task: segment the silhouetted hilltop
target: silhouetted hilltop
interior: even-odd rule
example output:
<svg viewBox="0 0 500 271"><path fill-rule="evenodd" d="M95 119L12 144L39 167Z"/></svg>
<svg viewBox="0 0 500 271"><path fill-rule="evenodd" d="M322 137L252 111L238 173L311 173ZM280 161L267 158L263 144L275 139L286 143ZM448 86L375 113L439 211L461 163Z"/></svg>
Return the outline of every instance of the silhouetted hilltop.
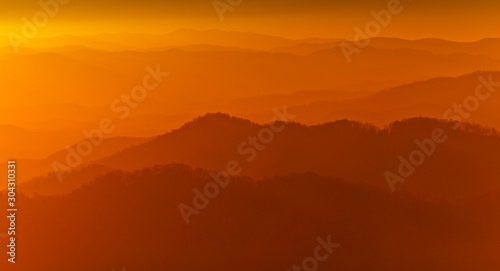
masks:
<svg viewBox="0 0 500 271"><path fill-rule="evenodd" d="M407 270L435 270L443 268L463 271L479 268L483 270L499 267L496 254L499 220L486 206L499 205L498 198L485 198L468 207L396 197L364 185L355 185L309 173L269 178L256 183L246 178L233 177L228 185L206 204L197 214L189 216L190 222L187 226L179 208L181 202L193 207L194 187L200 190L212 180L207 171L180 165L148 167L132 173L116 171L105 175L66 196L25 198L19 195L19 208L23 210L22 222L18 225L19 236L18 246L29 261L19 261L15 270L111 270L117 266L125 266L127 270L286 270L295 264L301 264L306 255L313 255L320 239L341 245L332 250L328 260L320 263L318 270L364 270L375 269L398 270L404 266ZM0 194L0 201L6 201L5 194ZM468 255L463 260L455 255Z"/></svg>
<svg viewBox="0 0 500 271"><path fill-rule="evenodd" d="M249 176L257 180L267 176L284 175L293 172L313 172L323 176L329 176L355 183L363 183L386 190L390 190L386 175L387 170L397 175L402 160L409 161L412 153L426 147L424 161L421 165L414 166L409 176L404 176L405 182L396 184L396 193L409 193L444 198L469 198L492 191L500 191L500 167L500 139L496 130L464 122L459 129L453 129L456 123L426 118L416 118L396 122L383 129L369 124L345 120L313 126L307 126L295 123L286 124L279 122L275 126L284 126L284 131L273 133L271 142L266 136L265 142L260 140L259 133L269 127L220 113L204 115L188 123L181 128L160 136L148 142L126 149L94 163L111 168L122 169L128 171L159 165L178 163L217 171L226 169L228 162L236 160L241 168L241 176ZM445 143L435 143L433 148L427 142L435 137L435 129L440 129L439 138L446 138ZM85 184L91 179L79 181Z"/></svg>
<svg viewBox="0 0 500 271"><path fill-rule="evenodd" d="M219 112L215 113L208 113L203 116L198 117L187 123L182 126L179 130L202 129L210 128L216 125L220 128L224 127L228 127L245 128L251 126L256 127L258 125L248 120L232 116L228 114Z"/></svg>

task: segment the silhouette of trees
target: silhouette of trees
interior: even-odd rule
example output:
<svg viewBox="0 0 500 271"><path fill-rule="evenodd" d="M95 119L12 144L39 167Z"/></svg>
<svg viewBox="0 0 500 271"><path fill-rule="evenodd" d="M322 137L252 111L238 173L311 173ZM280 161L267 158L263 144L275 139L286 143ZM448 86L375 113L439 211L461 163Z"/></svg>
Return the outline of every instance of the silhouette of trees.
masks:
<svg viewBox="0 0 500 271"><path fill-rule="evenodd" d="M317 270L367 270L375 267L393 271L405 265L407 270L436 269L472 270L476 266L498 268L495 243L499 242L498 231L500 224L498 217L500 198L498 194L476 198L463 205L441 201L428 201L408 196L394 196L364 184L354 184L310 173L274 177L255 182L247 178L233 177L229 186L186 226L178 208L179 203L192 201L192 189L211 181L208 171L178 164L140 169L134 172L113 171L64 196L37 196L30 198L19 195L19 248L26 260L20 261L16 270L111 270L117 266L125 266L130 270L286 270L309 255L314 247L316 238L330 236L333 241L342 244L329 260L321 264ZM457 255L467 255L467 261L457 261ZM5 195L0 193L0 201L6 200ZM6 228L5 220L1 220L1 227Z"/></svg>

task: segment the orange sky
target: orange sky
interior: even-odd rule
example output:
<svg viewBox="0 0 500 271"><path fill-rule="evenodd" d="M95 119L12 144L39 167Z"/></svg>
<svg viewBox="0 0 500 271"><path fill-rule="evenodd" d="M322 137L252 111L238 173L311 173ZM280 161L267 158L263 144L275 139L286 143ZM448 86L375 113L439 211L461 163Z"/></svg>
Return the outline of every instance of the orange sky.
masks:
<svg viewBox="0 0 500 271"><path fill-rule="evenodd" d="M181 27L193 28L201 30L210 29L249 31L294 38L315 37L328 37L354 39L354 27L362 27L372 19L369 11L386 9L389 0L319 1L283 1L244 0L230 12L224 14L225 20L221 22L211 0L177 1L99 1L95 0L83 1L73 1L61 6L59 10L40 31L38 37L68 34L77 35L107 32L137 32L157 34L170 32ZM386 36L413 39L432 37L458 41L473 41L488 37L500 37L498 28L500 21L497 15L500 5L498 1L479 0L475 1L460 1L402 0L403 12L393 16L391 23L381 32L380 36ZM21 0L13 2L3 3L3 8L0 14L0 32L5 37L8 32L20 33L23 26L22 17L31 19L36 12L42 10L37 1L29 0ZM7 38L0 40L0 45L7 45Z"/></svg>

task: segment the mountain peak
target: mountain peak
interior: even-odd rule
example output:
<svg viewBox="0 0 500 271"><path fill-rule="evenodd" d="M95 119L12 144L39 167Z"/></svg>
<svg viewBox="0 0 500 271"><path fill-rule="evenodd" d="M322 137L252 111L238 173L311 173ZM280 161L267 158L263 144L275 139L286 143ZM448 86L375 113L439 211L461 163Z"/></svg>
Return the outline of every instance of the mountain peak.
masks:
<svg viewBox="0 0 500 271"><path fill-rule="evenodd" d="M218 112L213 113L208 113L202 116L200 116L187 123L183 125L180 129L197 126L201 125L203 126L207 125L222 124L222 123L227 124L231 124L233 125L238 124L248 126L254 124L251 121L236 117L230 115L226 113Z"/></svg>

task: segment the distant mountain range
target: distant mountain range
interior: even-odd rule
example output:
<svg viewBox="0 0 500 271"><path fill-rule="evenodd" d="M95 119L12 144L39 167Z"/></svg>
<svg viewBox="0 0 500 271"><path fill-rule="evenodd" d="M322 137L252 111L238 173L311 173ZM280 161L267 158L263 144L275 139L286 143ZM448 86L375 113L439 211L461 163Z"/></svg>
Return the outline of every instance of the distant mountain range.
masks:
<svg viewBox="0 0 500 271"><path fill-rule="evenodd" d="M201 51L170 49L163 51L133 51L111 52L90 49L23 55L6 59L0 70L5 87L16 91L7 92L0 107L8 107L36 104L39 100L55 103L98 105L110 103L124 92L130 91L146 74L144 69L148 66L160 66L162 70L170 72L169 78L152 95L156 101L168 103L171 108L168 114L183 113L199 104L213 106L243 97L266 95L271 93L284 94L308 90L322 90L337 89L341 86L369 81L378 82L394 81L408 83L442 76L458 76L480 70L495 71L500 69L500 60L480 55L472 55L464 53L448 54L436 54L426 51L411 49L379 49L367 46L349 65L342 51L334 48L316 52L307 56L282 53L219 50ZM33 92L39 88L53 90L49 93ZM30 80L20 80L24 74L30 74ZM46 70L43 74L39 70ZM44 64L51 63L50 67Z"/></svg>
<svg viewBox="0 0 500 271"><path fill-rule="evenodd" d="M180 48L186 46L205 45L237 48L306 55L322 50L336 48L343 42L354 43L348 40L331 38L317 38L295 39L284 38L248 32L213 30L198 30L183 28L166 34L156 35L132 33L120 33L112 34L106 33L95 35L77 36L69 35L45 38L35 38L21 51L27 53L34 49L47 49L60 47L66 50L73 48L84 47L102 50L120 51L125 50L150 50L155 48L176 47ZM499 59L500 55L497 49L500 45L500 38L488 38L473 42L458 42L439 39L430 39L408 40L398 38L380 37L372 37L369 41L369 46L381 49L399 49L403 48L427 51L438 54L444 54L465 53L475 55L483 55ZM7 47L0 50L0 55L13 53L11 48ZM365 39L359 43L368 43Z"/></svg>
<svg viewBox="0 0 500 271"><path fill-rule="evenodd" d="M485 39L474 42L457 42L434 39L410 40L378 37L360 42L369 44L346 58L344 47L354 42L331 38L291 39L245 32L181 29L161 36L129 33L34 38L15 55L12 48L0 48L0 81L3 90L0 102L0 160L16 159L16 190L0 187L0 201L6 203L16 192L18 261L13 270L103 270L193 271L316 270L498 271L500 235L500 93L500 39ZM14 226L8 219L0 219L0 243L11 242L3 230ZM11 268L6 261L0 261L0 270Z"/></svg>
<svg viewBox="0 0 500 271"><path fill-rule="evenodd" d="M290 108L289 110L297 115L297 120L304 123L316 124L341 119L351 119L383 125L398 120L419 116L438 118L457 118L456 104L464 108L471 97L477 99L479 105L472 107L476 110L466 112L462 119L500 129L500 116L497 112L500 105L500 96L494 89L500 86L493 86L492 92L481 82L491 82L496 85L500 84L500 72L476 72L457 77L444 77L421 81L390 88L365 97L346 100L328 101L324 100ZM482 99L476 98L478 86L480 89L479 96L485 95L489 97Z"/></svg>
<svg viewBox="0 0 500 271"><path fill-rule="evenodd" d="M2 160L11 159L13 155L22 158L41 158L83 140L82 130L95 128L102 117L110 117L119 124L111 137L142 137L155 136L179 127L186 122L207 112L221 111L262 124L271 120L272 109L287 107L289 111L296 115L296 121L308 125L315 125L343 119L355 120L374 124L381 127L395 121L415 117L445 118L445 112L452 110L448 117L457 117L455 105L463 105L467 98L475 96L477 87L482 84L480 78L500 83L500 73L487 71L471 73L457 77L441 77L404 84L391 81L383 82L367 82L363 84L347 85L334 90L313 90L296 92L289 94L255 95L236 99L216 105L195 101L189 105L175 104L171 101L146 101L147 106L140 106L124 121L119 120L107 106L84 107L67 104L34 107L26 106L0 110L0 116L9 116L10 125L4 126L2 135L5 140L0 143L0 149L3 155ZM477 110L467 113L466 121L500 129L500 116L497 109L500 105L500 96L493 92L488 98L480 101ZM182 113L168 114L173 111ZM19 127L34 127L29 129ZM23 139L18 142L13 139ZM22 125L17 127L11 124Z"/></svg>

